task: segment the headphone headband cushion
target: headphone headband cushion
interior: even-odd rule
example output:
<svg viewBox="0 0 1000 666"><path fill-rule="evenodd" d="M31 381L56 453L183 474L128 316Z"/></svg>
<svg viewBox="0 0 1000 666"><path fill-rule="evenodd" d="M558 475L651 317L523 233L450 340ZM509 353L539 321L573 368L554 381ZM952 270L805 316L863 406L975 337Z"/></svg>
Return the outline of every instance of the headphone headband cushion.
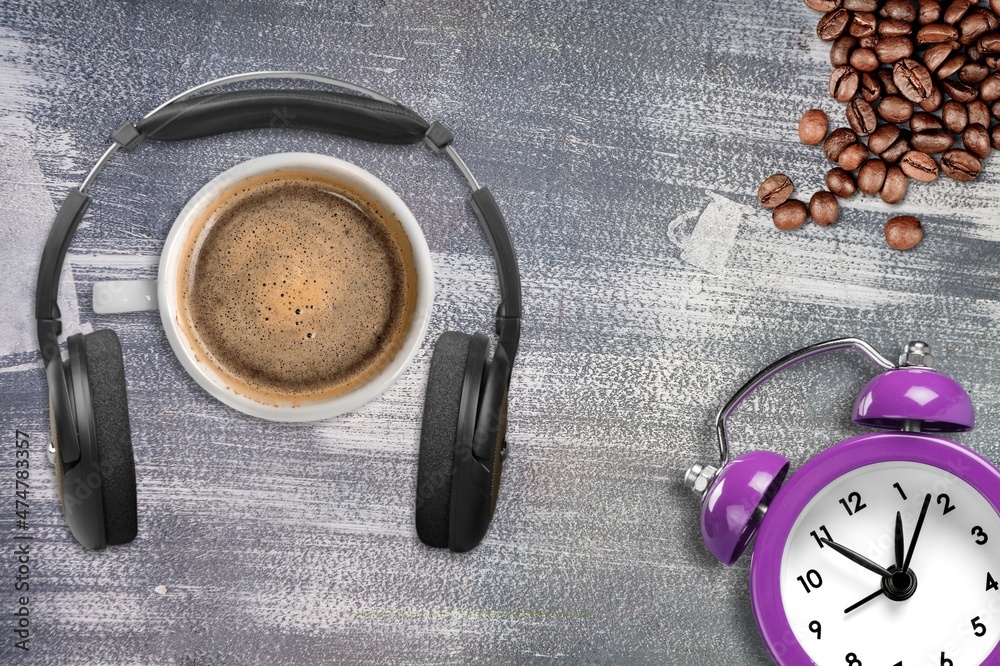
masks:
<svg viewBox="0 0 1000 666"><path fill-rule="evenodd" d="M137 510L135 470L130 431L122 351L117 335L108 328L84 335L88 375L101 475L101 487L107 543L112 545L130 542L137 535Z"/></svg>

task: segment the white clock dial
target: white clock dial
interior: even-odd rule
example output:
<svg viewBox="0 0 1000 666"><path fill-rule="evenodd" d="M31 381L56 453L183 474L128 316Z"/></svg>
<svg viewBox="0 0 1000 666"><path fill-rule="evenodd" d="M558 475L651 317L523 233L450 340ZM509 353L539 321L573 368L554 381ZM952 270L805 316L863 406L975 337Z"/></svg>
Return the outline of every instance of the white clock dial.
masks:
<svg viewBox="0 0 1000 666"><path fill-rule="evenodd" d="M781 598L795 638L816 663L844 666L968 666L981 664L1000 642L1000 516L980 493L956 475L933 466L909 462L886 462L861 467L836 479L810 500L794 523L784 548L780 571ZM897 601L882 593L860 605L856 604L882 590L883 576L860 565L820 540L827 538L885 568L896 565L896 513L902 513L904 553L910 549L918 519L927 494L932 497L909 566L917 581L910 597ZM902 589L891 587L890 594L901 597ZM908 582L905 576L896 578L900 586Z"/></svg>

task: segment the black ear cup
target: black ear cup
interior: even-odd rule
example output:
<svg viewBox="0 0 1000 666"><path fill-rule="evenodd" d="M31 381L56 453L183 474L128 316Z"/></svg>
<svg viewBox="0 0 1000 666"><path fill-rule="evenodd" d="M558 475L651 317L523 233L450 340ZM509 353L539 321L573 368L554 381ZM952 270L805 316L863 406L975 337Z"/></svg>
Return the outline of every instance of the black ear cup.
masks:
<svg viewBox="0 0 1000 666"><path fill-rule="evenodd" d="M505 441L507 429L507 416L508 398L505 394L501 403L498 418L498 426L493 448L492 467L492 480L489 512L490 520L494 515L498 498L504 460L506 456L506 446Z"/></svg>
<svg viewBox="0 0 1000 666"><path fill-rule="evenodd" d="M117 336L112 330L102 329L84 336L87 372L100 468L104 518L107 543L111 545L126 543L134 539L137 533L137 508L135 470L130 431L122 350Z"/></svg>
<svg viewBox="0 0 1000 666"><path fill-rule="evenodd" d="M465 374L471 340L471 336L460 332L445 332L438 339L434 347L428 379L424 406L418 467L416 511L416 525L419 538L429 546L447 548L449 543L450 506L454 457Z"/></svg>

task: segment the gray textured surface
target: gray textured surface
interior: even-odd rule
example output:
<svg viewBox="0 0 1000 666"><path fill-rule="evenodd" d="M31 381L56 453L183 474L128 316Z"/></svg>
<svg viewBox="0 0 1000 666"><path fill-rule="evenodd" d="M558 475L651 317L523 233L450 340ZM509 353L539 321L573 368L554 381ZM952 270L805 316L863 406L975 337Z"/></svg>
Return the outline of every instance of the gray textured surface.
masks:
<svg viewBox="0 0 1000 666"><path fill-rule="evenodd" d="M853 200L835 227L780 234L750 204L760 179L781 167L809 194L826 169L819 150L797 145L795 129L801 111L815 105L841 113L822 93L830 65L813 33L816 17L797 0L749 2L436 2L420 3L220 2L0 4L0 254L4 259L0 416L6 441L0 461L0 539L13 529L13 431L28 431L33 441L33 662L51 664L397 662L767 664L750 612L746 560L726 570L699 543L696 504L679 482L689 463L712 456L711 416L730 391L763 363L809 341L849 334L866 337L887 354L912 336L934 343L942 366L971 390L982 427L962 440L998 461L997 302L1000 174L994 157L978 183L914 187L899 210L922 214L928 237L914 253L893 253L881 239L884 205ZM480 548L464 557L426 549L416 539L413 512L419 420L430 347L441 330L488 330L496 293L487 250L462 200L464 184L446 164L422 151L277 130L172 145L149 145L115 162L97 184L95 204L68 258L77 290L62 295L85 329L113 326L124 344L137 468L141 533L133 544L96 554L80 550L61 521L52 475L41 454L48 427L43 375L30 348L31 284L53 207L90 167L110 130L191 84L258 67L315 70L374 87L451 126L468 161L508 214L526 285L524 339L510 405L510 457L495 525ZM242 416L213 401L187 377L170 351L155 312L105 318L92 313L89 285L96 279L150 277L171 221L187 198L217 172L250 157L288 149L331 153L372 170L398 192L422 222L436 261L439 292L428 339L413 368L384 397L352 415L322 425L274 425ZM848 356L790 373L734 420L738 447L774 446L801 462L813 450L859 431L848 423L850 401L869 371L862 360ZM0 545L0 617L14 610L12 547ZM5 619L0 627L0 663L16 659Z"/></svg>

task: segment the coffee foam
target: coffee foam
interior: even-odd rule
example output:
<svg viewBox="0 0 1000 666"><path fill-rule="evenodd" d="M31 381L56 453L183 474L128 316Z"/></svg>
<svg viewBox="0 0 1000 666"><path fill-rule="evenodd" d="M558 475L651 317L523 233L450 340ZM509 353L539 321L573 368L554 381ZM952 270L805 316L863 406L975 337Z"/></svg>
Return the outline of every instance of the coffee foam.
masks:
<svg viewBox="0 0 1000 666"><path fill-rule="evenodd" d="M233 391L260 402L285 406L325 399L346 393L376 376L401 348L415 313L417 277L412 248L401 224L392 212L339 180L314 171L280 171L244 180L227 190L193 225L180 262L178 286L180 329Z"/></svg>

